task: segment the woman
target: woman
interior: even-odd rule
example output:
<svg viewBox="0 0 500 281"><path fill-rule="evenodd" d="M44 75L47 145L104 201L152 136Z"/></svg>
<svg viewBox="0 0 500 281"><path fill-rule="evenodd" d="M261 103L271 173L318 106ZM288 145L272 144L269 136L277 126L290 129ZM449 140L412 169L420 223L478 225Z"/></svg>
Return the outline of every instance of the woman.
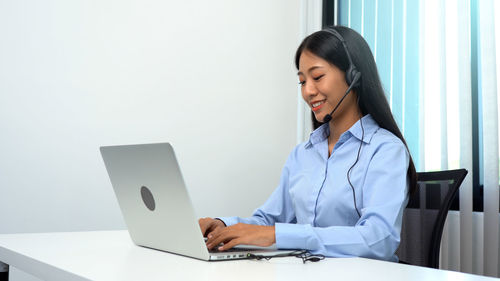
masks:
<svg viewBox="0 0 500 281"><path fill-rule="evenodd" d="M238 244L266 246L276 243L279 249L305 249L313 253L333 257L343 257L358 256L393 261L398 261L395 253L400 241L402 214L408 200L408 193L416 188L416 171L405 141L392 115L382 87L373 56L365 40L352 29L336 26L312 34L305 38L297 50L295 60L303 98L313 111L316 129L311 134L309 140L295 147L285 164L279 185L264 205L257 209L250 218L231 217L215 219L205 218L198 220L203 233L207 238L207 248L213 248L223 242L218 250L226 250Z"/></svg>

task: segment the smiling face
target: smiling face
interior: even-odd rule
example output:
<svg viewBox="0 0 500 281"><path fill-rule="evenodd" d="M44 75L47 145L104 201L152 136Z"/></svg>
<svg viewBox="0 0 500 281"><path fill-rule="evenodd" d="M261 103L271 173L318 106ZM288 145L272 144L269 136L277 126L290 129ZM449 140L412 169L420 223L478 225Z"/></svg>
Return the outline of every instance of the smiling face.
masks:
<svg viewBox="0 0 500 281"><path fill-rule="evenodd" d="M300 56L299 65L299 70L298 74L301 87L302 96L304 100L311 108L315 116L318 121L323 121L325 116L332 111L344 95L348 87L345 78L345 73L337 67L306 50L304 50ZM354 112L356 110L351 110L352 107L356 108L357 106L355 93L351 93L344 100L336 111L332 116L332 121L350 111Z"/></svg>

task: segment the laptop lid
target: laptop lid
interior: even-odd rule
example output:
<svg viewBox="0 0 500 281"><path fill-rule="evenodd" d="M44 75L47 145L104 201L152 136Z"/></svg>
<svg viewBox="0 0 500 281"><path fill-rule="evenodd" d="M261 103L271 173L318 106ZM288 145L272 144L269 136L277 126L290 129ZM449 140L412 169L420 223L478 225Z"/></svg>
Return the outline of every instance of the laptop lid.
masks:
<svg viewBox="0 0 500 281"><path fill-rule="evenodd" d="M110 179L126 224L133 242L138 245L205 260L209 260L210 256L207 249L178 165L172 146L168 143L160 143L156 144L125 145L117 146L102 146L100 150Z"/></svg>

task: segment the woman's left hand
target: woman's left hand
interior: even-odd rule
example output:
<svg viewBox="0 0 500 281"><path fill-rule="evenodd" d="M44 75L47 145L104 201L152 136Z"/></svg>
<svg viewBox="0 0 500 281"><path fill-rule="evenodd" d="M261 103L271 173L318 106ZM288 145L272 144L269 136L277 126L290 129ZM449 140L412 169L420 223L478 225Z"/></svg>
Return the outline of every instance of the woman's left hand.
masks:
<svg viewBox="0 0 500 281"><path fill-rule="evenodd" d="M241 244L261 246L270 246L275 243L275 226L265 226L239 223L228 227L217 229L208 236L206 243L208 249L212 249L221 243L225 244L217 249L221 251L227 250L237 245Z"/></svg>

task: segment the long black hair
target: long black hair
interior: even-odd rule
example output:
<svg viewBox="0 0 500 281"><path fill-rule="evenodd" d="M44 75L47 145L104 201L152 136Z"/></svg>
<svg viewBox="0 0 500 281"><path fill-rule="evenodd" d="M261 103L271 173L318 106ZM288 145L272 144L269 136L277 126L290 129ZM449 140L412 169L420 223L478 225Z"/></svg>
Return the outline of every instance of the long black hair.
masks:
<svg viewBox="0 0 500 281"><path fill-rule="evenodd" d="M358 98L358 105L363 115L370 114L380 127L389 131L399 138L405 145L409 153L406 142L393 117L381 83L374 58L370 49L367 43L360 34L350 28L342 26L328 27L337 31L345 40L350 55L355 66L362 74L359 86L355 88ZM306 37L297 49L295 57L295 64L297 69L299 69L299 63L302 52L306 50L330 63L345 72L349 66L347 55L339 39L329 32L325 31L318 31ZM413 193L417 188L417 175L414 163L410 155L410 160L407 175L410 180L410 193ZM324 123L320 123L311 111L314 130Z"/></svg>

